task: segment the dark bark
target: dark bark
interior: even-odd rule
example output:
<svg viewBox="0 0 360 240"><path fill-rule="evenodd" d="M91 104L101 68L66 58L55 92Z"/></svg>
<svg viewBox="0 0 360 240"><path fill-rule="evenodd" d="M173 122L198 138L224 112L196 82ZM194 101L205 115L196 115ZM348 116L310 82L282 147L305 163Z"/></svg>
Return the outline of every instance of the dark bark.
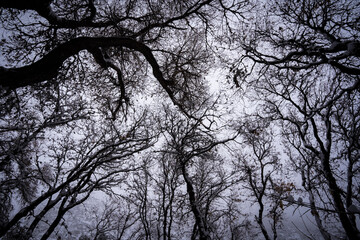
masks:
<svg viewBox="0 0 360 240"><path fill-rule="evenodd" d="M66 203L68 199L68 197L65 197L61 203L61 204L59 208L57 217L54 220L50 226L41 238L41 240L45 240L49 237L56 227L60 222L62 218L66 212L64 208L64 206Z"/></svg>
<svg viewBox="0 0 360 240"><path fill-rule="evenodd" d="M199 239L202 240L210 240L210 236L208 234L207 229L208 229L206 225L205 218L204 220L202 214L200 211L196 197L194 188L190 178L189 177L186 171L186 167L183 163L181 167L183 177L185 181L186 185L192 212L193 212L198 229L200 237Z"/></svg>
<svg viewBox="0 0 360 240"><path fill-rule="evenodd" d="M325 121L326 127L326 144L324 144L319 135L315 120L311 117L311 121L313 128L313 133L316 139L320 146L321 154L317 153L320 158L322 162L322 167L323 173L327 181L330 193L333 199L333 203L336 210L341 223L349 239L360 239L360 235L358 230L353 226L351 221L348 216L341 197L341 190L338 186L335 178L331 169L330 162L330 155L332 138L331 131L331 122L329 118L330 107Z"/></svg>
<svg viewBox="0 0 360 240"><path fill-rule="evenodd" d="M169 95L172 96L171 90L168 87L172 82L165 80L158 64L150 48L143 44L133 39L128 38L104 37L95 38L87 37L79 37L60 45L47 54L40 60L30 65L17 68L8 68L0 67L0 85L7 88L14 89L39 83L53 78L57 76L58 70L66 59L76 54L82 50L94 51L93 49L110 47L113 46L121 46L140 52L146 59L153 68L153 73L156 78Z"/></svg>
<svg viewBox="0 0 360 240"><path fill-rule="evenodd" d="M51 210L62 198L62 196L60 195L54 200L49 199L48 203L47 204L43 210L37 215L36 214L35 218L31 224L27 231L28 236L32 236L32 234L34 230L38 224L49 210Z"/></svg>
<svg viewBox="0 0 360 240"><path fill-rule="evenodd" d="M257 201L257 202L259 205L258 216L255 216L256 221L260 227L261 230L265 239L267 240L271 240L270 239L269 235L265 227L263 222L263 218L264 206L262 198L263 198L265 189L266 188L266 184L262 186L261 185L262 189L258 194L258 189L256 185L254 183L252 177L252 172L249 168L247 173L249 179L249 183L254 194L255 194Z"/></svg>

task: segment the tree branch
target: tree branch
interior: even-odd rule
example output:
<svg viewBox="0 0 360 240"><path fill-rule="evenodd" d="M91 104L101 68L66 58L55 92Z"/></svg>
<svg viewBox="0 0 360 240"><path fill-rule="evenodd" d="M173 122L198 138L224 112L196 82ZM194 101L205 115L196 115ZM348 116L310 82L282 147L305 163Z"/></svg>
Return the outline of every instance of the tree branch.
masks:
<svg viewBox="0 0 360 240"><path fill-rule="evenodd" d="M28 86L51 79L57 76L58 70L66 59L76 54L82 50L87 50L91 52L96 48L104 48L114 46L121 46L140 52L146 59L153 69L153 74L155 77L171 97L172 93L168 87L172 82L164 79L163 75L157 62L150 48L143 44L133 39L128 38L106 37L99 37L95 38L87 37L79 37L62 44L57 47L47 54L40 60L30 65L18 68L8 68L0 67L0 85L7 88L14 89L21 87Z"/></svg>
<svg viewBox="0 0 360 240"><path fill-rule="evenodd" d="M63 18L58 16L52 9L50 5L53 0L36 0L32 1L16 0L4 0L0 2L0 8L8 8L22 10L33 10L37 12L41 16L46 19L49 23L55 25L59 28L67 28L74 29L80 27L94 27L96 28L101 27L105 27L116 24L112 21L106 21L94 22L93 20L96 14L96 8L93 0L88 0L87 6L90 12L89 16L87 16L80 20L75 20Z"/></svg>

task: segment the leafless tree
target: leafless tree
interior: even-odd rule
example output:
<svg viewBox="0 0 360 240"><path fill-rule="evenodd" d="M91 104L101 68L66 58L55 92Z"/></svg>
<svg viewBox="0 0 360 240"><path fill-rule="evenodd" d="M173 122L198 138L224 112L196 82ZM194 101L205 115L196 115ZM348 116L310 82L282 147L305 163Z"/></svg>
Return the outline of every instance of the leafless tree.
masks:
<svg viewBox="0 0 360 240"><path fill-rule="evenodd" d="M191 239L196 239L198 235L200 239L215 239L219 238L216 233L216 222L220 219L223 214L218 212L216 208L213 208L223 192L236 182L233 172L228 173L220 167L222 163L222 158L216 152L216 146L220 145L233 140L236 136L222 140L217 140L212 133L211 129L204 126L205 122L210 126L214 123L216 117L210 108L204 111L198 119L184 119L176 114L166 114L165 131L166 144L163 152L169 154L173 163L177 170L178 174L182 176L186 187L186 194L188 199L188 203L195 220L194 226Z"/></svg>
<svg viewBox="0 0 360 240"><path fill-rule="evenodd" d="M281 163L278 155L280 153L275 151L275 138L274 133L271 128L269 120L259 118L251 116L247 116L242 118L240 129L240 135L242 140L238 146L241 150L238 154L238 158L239 170L244 177L242 181L249 191L250 199L259 207L255 219L265 239L277 239L277 228L281 221L281 216L284 209L283 199L286 198L290 191L285 191L285 181L282 181L276 177L281 174ZM264 224L265 219L271 219L271 225L272 235Z"/></svg>
<svg viewBox="0 0 360 240"><path fill-rule="evenodd" d="M217 22L213 19L229 19L229 15L238 15L245 2L237 2L213 0L195 1L149 1L145 0L125 1L85 1L50 0L32 2L7 0L0 3L0 20L3 37L1 45L4 61L0 69L0 100L3 107L0 111L1 150L0 167L1 181L0 194L1 236L8 234L15 228L25 227L25 231L30 236L51 210L57 212L41 236L44 240L49 237L67 212L88 199L92 192L100 190L110 194L114 185L120 184L129 171L138 170L134 155L150 147L155 139L148 117L144 115L138 119L132 113L133 101L140 95L145 96L147 92L165 93L170 101L179 107L185 114L206 96L206 85L203 76L209 68L212 57L207 48L207 39L215 34ZM12 213L12 199L21 197L21 211ZM136 106L136 111L143 112L142 107ZM21 222L28 217L30 222Z"/></svg>
<svg viewBox="0 0 360 240"><path fill-rule="evenodd" d="M87 1L39 1L33 4L29 4L23 1L3 1L0 6L2 10L1 24L3 28L7 31L9 36L2 50L6 53L10 67L0 67L1 87L8 92L26 86L32 86L54 79L59 80L59 72L68 71L91 61L90 68L97 68L97 72L104 78L109 72L113 73L109 80L109 84L119 92L111 102L117 102L113 108L115 112L120 107L122 102L127 102L130 97L128 93L139 87L142 82L148 86L154 85L144 80L139 76L147 74L146 66L151 65L153 75L163 89L174 103L183 108L179 101L192 96L188 91L195 93L202 90L194 87L202 85L200 79L210 60L209 55L201 46L205 44L207 36L216 28L213 18L228 19L230 15L240 15L241 7L245 6L245 2L229 3L222 1L209 0L199 1L160 1L154 2L141 0L133 1L120 1L98 2L91 0ZM197 39L198 43L188 39Z"/></svg>
<svg viewBox="0 0 360 240"><path fill-rule="evenodd" d="M137 214L135 212L135 208L128 202L118 198L114 201L110 200L107 198L104 204L100 206L98 202L90 203L89 206L83 208L79 208L78 212L75 212L75 214L79 214L81 218L89 218L91 219L96 218L92 221L88 221L85 229L89 231L83 232L81 236L94 239L102 239L102 237L108 239L128 239L136 227L138 220Z"/></svg>
<svg viewBox="0 0 360 240"><path fill-rule="evenodd" d="M357 151L349 138L344 142L345 137L344 133L358 128L358 116L354 115L358 108L359 67L359 33L357 24L358 20L357 12L360 6L357 1L349 1L342 3L334 1L306 1L273 2L269 7L275 14L271 16L263 14L263 18L254 24L253 33L243 39L239 39L240 44L246 53L239 61L233 71L233 79L238 86L252 86L255 91L256 98L263 100L263 110L261 115L270 117L281 122L285 135L292 136L301 140L298 149L304 153L308 151L321 163L319 169L314 166L312 170L321 175L326 183L330 197L329 199L348 238L353 239L359 239L359 231L354 223L353 213L349 210L350 199L355 200L352 196L356 191L357 187L352 180L358 177L353 164L357 165L351 156L355 156ZM257 73L259 77L255 80L249 73ZM339 131L340 121L347 126ZM344 153L349 151L349 145L353 146L347 158ZM342 178L343 174L347 176L346 180ZM345 110L339 112L340 108Z"/></svg>
<svg viewBox="0 0 360 240"><path fill-rule="evenodd" d="M116 186L123 181L126 173L137 170L137 165L134 161L134 155L152 145L152 133L144 129L142 123L144 115L129 128L121 128L114 125L100 129L89 128L78 123L73 127L66 129L62 127L61 132L68 130L67 134L52 140L55 142L47 147L48 154L36 157L31 163L35 165L34 174L37 174L37 187L38 191L33 190L33 195L23 204L18 212L3 225L1 232L2 237L5 234L25 217L30 216L30 221L26 227L28 236L31 236L34 230L44 218L48 212L56 209L57 212L55 218L50 220L49 226L43 234L42 239L47 239L59 223L66 212L85 201L93 191L101 190L106 192L111 191L111 187ZM77 137L77 141L70 135L74 132L85 135ZM25 178L20 180L25 183L29 180ZM83 127L86 131L80 132Z"/></svg>

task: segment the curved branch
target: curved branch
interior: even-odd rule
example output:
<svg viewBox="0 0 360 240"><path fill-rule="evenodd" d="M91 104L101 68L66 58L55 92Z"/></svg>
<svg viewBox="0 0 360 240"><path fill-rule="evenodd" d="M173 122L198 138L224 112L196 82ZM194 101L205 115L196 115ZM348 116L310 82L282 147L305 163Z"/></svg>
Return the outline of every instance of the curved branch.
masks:
<svg viewBox="0 0 360 240"><path fill-rule="evenodd" d="M171 97L172 93L168 86L173 82L165 80L158 64L150 48L143 44L133 39L128 38L106 37L99 37L95 38L87 37L79 37L60 45L47 54L40 60L30 65L18 68L8 68L0 67L0 85L12 89L31 85L51 79L57 76L58 70L66 59L76 54L82 50L87 50L91 52L96 48L102 47L121 46L140 52L146 59L153 69L153 74L155 77Z"/></svg>
<svg viewBox="0 0 360 240"><path fill-rule="evenodd" d="M244 45L243 47L248 53L245 55L254 61L254 62L269 65L273 65L281 69L291 69L295 71L303 69L309 69L309 68L324 64L329 64L336 68L342 72L351 75L360 75L360 68L353 67L344 65L339 61L347 58L351 56L356 57L360 57L360 42L355 40L353 41L346 41L342 42L338 41L333 42L330 47L326 48L322 47L305 48L301 50L297 50L291 51L284 56L279 58L279 57L268 55L258 51L254 48L250 46ZM301 59L305 58L309 58L311 57L315 57L319 60L307 61ZM338 54L332 57L325 54Z"/></svg>
<svg viewBox="0 0 360 240"><path fill-rule="evenodd" d="M360 69L358 68L349 67L342 64L338 62L334 61L330 60L332 61L329 61L329 65L330 64L335 67L339 69L341 72L351 75L360 75Z"/></svg>

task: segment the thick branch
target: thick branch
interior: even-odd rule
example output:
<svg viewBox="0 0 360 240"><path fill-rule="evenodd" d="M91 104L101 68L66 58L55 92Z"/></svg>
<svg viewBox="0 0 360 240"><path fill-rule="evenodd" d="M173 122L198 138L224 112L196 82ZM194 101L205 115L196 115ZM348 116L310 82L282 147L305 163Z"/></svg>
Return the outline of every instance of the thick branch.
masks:
<svg viewBox="0 0 360 240"><path fill-rule="evenodd" d="M0 85L12 89L31 85L51 79L57 76L58 70L66 59L76 54L82 50L88 50L91 52L96 48L103 47L120 46L128 48L142 53L153 69L153 73L156 78L164 89L171 95L172 94L168 86L171 82L165 80L157 62L149 47L133 39L128 38L104 37L93 38L89 37L79 37L60 45L47 54L40 60L30 65L18 68L6 68L0 67Z"/></svg>
<svg viewBox="0 0 360 240"><path fill-rule="evenodd" d="M351 41L339 42L335 41L329 48L318 47L314 47L310 49L295 50L290 52L286 55L280 58L262 53L253 48L249 46L243 46L247 50L254 55L248 54L247 55L249 58L258 63L269 65L274 65L282 69L292 69L296 71L303 69L308 69L312 67L324 64L329 64L338 69L342 72L347 74L354 75L360 75L360 69L355 67L347 66L339 61L347 58L351 56L356 57L360 57L360 49L359 51L360 43L357 41ZM306 58L310 58L315 56L317 60L311 61L306 60ZM335 56L330 56L326 54L338 54Z"/></svg>
<svg viewBox="0 0 360 240"><path fill-rule="evenodd" d="M196 224L197 224L199 230L200 236L199 240L206 240L210 239L210 237L207 231L207 227L206 220L203 216L198 206L198 203L193 185L190 178L187 173L185 163L183 163L181 167L183 177L186 183L187 191L189 197L189 201L191 206L191 209L194 215Z"/></svg>

